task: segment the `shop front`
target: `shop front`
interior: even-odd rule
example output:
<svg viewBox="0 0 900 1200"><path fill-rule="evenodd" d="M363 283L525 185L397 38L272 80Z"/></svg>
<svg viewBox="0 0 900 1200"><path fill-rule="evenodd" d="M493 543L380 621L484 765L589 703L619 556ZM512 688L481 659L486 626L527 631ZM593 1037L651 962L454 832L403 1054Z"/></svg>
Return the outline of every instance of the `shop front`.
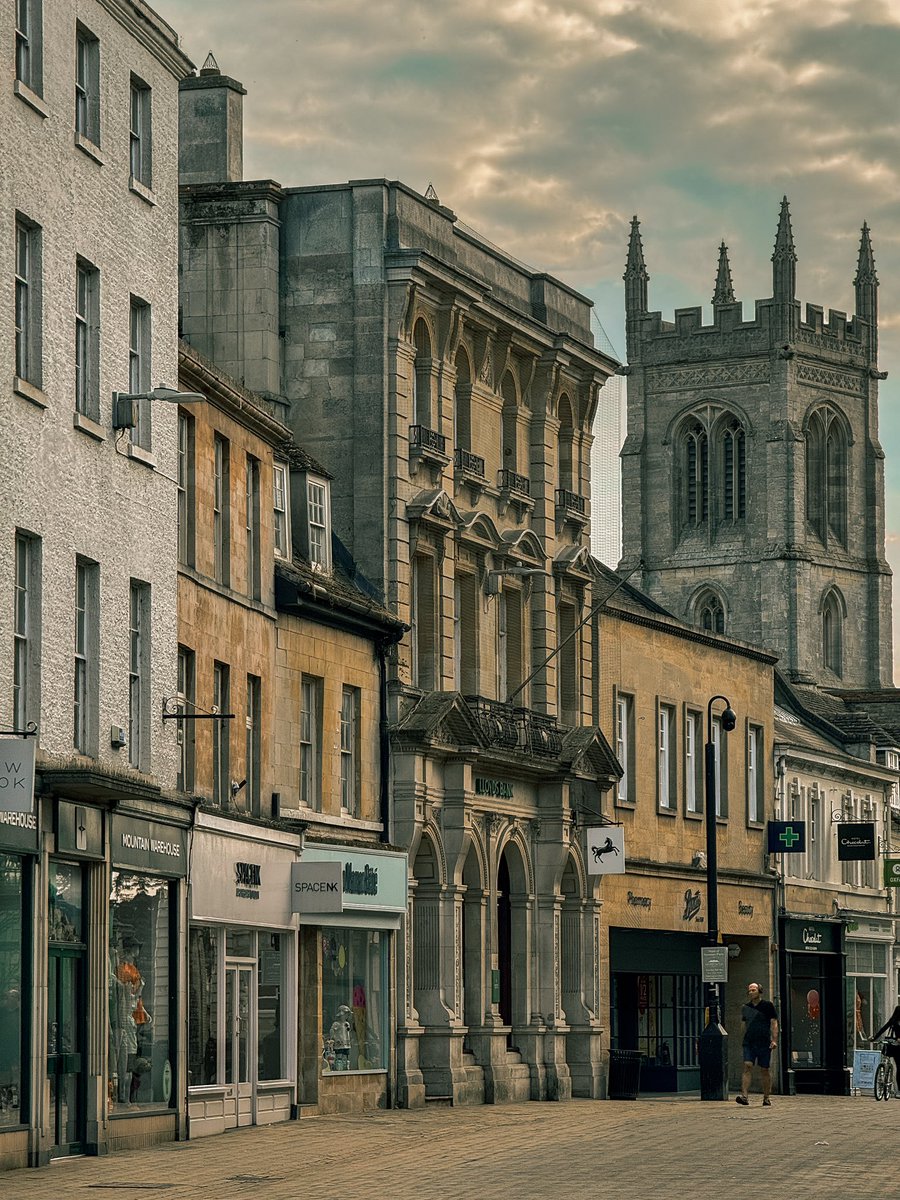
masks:
<svg viewBox="0 0 900 1200"><path fill-rule="evenodd" d="M689 878L628 874L603 879L604 914L609 920L610 1003L610 1048L641 1052L642 1058L640 1085L644 1092L694 1091L700 1088L699 1039L706 1022L701 967L701 948L707 944L707 913L705 884ZM719 911L723 941L729 945L729 982L720 986L720 1011L729 1034L729 1077L735 1084L740 1079L741 1039L740 1008L750 979L768 984L768 936L771 925L771 899L768 889L749 883L719 883Z"/></svg>
<svg viewBox="0 0 900 1200"><path fill-rule="evenodd" d="M346 847L306 843L300 863L294 868L292 886L293 903L300 915L301 970L300 975L300 1104L314 1106L321 1113L389 1107L393 1101L395 936L407 906L407 854L361 846Z"/></svg>
<svg viewBox="0 0 900 1200"><path fill-rule="evenodd" d="M896 1002L892 985L893 921L888 917L859 916L848 921L845 936L847 989L847 1012L852 1015L848 1039L848 1051L851 1062L854 1049L870 1050L872 1036L889 1018Z"/></svg>
<svg viewBox="0 0 900 1200"><path fill-rule="evenodd" d="M29 1065L35 1029L33 1024L34 994L33 945L34 899L39 847L38 814L0 811L0 1167L27 1166L32 1134L35 1124L35 1098Z"/></svg>
<svg viewBox="0 0 900 1200"><path fill-rule="evenodd" d="M110 816L110 868L108 943L108 1018L106 1107L109 1118L109 1149L145 1143L151 1133L155 1140L184 1133L183 969L183 888L187 873L187 829L118 812Z"/></svg>
<svg viewBox="0 0 900 1200"><path fill-rule="evenodd" d="M198 811L191 855L188 954L188 1035L187 1054L189 1135L194 1138L242 1126L275 1123L296 1116L297 918L291 913L291 868L300 855L299 836Z"/></svg>
<svg viewBox="0 0 900 1200"><path fill-rule="evenodd" d="M780 922L780 958L782 1007L782 1064L787 1092L796 1093L848 1094L850 1085L847 1049L847 1004L845 978L844 926L840 921L784 916Z"/></svg>

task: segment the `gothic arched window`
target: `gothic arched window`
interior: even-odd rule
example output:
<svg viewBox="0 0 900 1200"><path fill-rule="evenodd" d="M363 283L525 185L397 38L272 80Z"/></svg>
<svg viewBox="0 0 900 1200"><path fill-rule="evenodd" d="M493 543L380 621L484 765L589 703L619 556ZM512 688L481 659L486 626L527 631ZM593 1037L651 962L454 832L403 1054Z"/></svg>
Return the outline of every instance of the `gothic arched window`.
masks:
<svg viewBox="0 0 900 1200"><path fill-rule="evenodd" d="M745 432L739 421L733 420L726 425L721 435L721 466L722 474L721 511L723 519L727 521L742 520L746 515L746 441Z"/></svg>
<svg viewBox="0 0 900 1200"><path fill-rule="evenodd" d="M837 593L833 589L826 597L822 606L822 653L824 666L840 679L843 672L843 607Z"/></svg>
<svg viewBox="0 0 900 1200"><path fill-rule="evenodd" d="M720 598L714 591L704 591L698 599L695 605L695 625L705 631L720 634L725 633L725 614L724 607Z"/></svg>
<svg viewBox="0 0 900 1200"><path fill-rule="evenodd" d="M706 430L699 421L694 421L685 432L682 445L684 487L683 492L683 524L693 527L699 526L709 518L709 465L708 438Z"/></svg>
<svg viewBox="0 0 900 1200"><path fill-rule="evenodd" d="M431 341L428 328L424 320L420 319L415 322L413 334L415 353L413 384L413 423L428 428L433 428L432 415Z"/></svg>
<svg viewBox="0 0 900 1200"><path fill-rule="evenodd" d="M847 537L848 449L848 443L844 424L836 410L823 406L811 415L806 434L806 489L807 521L822 543L826 546L830 535L846 546Z"/></svg>

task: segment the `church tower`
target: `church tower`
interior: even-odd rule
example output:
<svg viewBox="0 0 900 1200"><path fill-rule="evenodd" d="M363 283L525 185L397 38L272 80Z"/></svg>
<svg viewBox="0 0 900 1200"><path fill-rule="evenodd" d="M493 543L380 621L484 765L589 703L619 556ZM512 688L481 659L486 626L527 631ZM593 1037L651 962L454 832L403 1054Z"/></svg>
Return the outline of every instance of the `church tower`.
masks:
<svg viewBox="0 0 900 1200"><path fill-rule="evenodd" d="M869 689L891 686L891 579L885 556L883 453L878 440L877 279L869 229L862 227L856 276L854 316L808 303L803 314L796 296L796 253L787 198L782 201L772 261L772 297L757 301L752 320L744 320L741 303L735 299L727 247L721 244L712 300L712 323L704 326L700 307L676 309L673 323L648 310L648 276L637 217L632 222L625 278L629 432L622 451L623 571L643 563L643 589L685 621L772 649L789 678L828 687Z"/></svg>

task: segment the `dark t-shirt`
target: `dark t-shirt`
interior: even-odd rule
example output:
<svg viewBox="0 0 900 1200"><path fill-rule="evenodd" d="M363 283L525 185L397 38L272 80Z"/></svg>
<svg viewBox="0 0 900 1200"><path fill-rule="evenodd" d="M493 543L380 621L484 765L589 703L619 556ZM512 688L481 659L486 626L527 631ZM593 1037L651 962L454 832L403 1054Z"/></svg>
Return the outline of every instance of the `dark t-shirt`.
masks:
<svg viewBox="0 0 900 1200"><path fill-rule="evenodd" d="M770 1027L770 1021L777 1018L775 1007L770 1001L763 999L756 1005L749 1003L745 1004L742 1009L742 1019L745 1023L744 1042L750 1045L768 1047L771 1040Z"/></svg>

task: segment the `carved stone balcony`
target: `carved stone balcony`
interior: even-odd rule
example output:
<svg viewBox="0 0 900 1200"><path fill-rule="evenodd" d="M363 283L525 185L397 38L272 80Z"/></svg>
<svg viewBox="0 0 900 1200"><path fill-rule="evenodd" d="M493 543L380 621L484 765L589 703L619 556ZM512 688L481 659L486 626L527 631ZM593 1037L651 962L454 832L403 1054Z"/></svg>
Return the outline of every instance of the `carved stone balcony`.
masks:
<svg viewBox="0 0 900 1200"><path fill-rule="evenodd" d="M520 752L534 757L547 758L558 756L562 749L562 736L554 718L523 707L516 707L480 696L466 696L465 700L477 718L482 733L488 745L501 749Z"/></svg>
<svg viewBox="0 0 900 1200"><path fill-rule="evenodd" d="M530 482L528 477L507 468L501 468L498 473L498 487L500 494L500 510L501 516L511 505L514 510L519 521L534 508L534 502L530 495Z"/></svg>
<svg viewBox="0 0 900 1200"><path fill-rule="evenodd" d="M557 531L559 532L566 523L571 524L580 529L588 525L587 506L585 497L568 489L557 489L555 493L555 503Z"/></svg>
<svg viewBox="0 0 900 1200"><path fill-rule="evenodd" d="M415 476L420 466L424 466L430 473L432 483L437 485L445 468L449 465L450 459L446 451L446 440L444 436L426 426L417 424L409 426L409 446L410 474Z"/></svg>

